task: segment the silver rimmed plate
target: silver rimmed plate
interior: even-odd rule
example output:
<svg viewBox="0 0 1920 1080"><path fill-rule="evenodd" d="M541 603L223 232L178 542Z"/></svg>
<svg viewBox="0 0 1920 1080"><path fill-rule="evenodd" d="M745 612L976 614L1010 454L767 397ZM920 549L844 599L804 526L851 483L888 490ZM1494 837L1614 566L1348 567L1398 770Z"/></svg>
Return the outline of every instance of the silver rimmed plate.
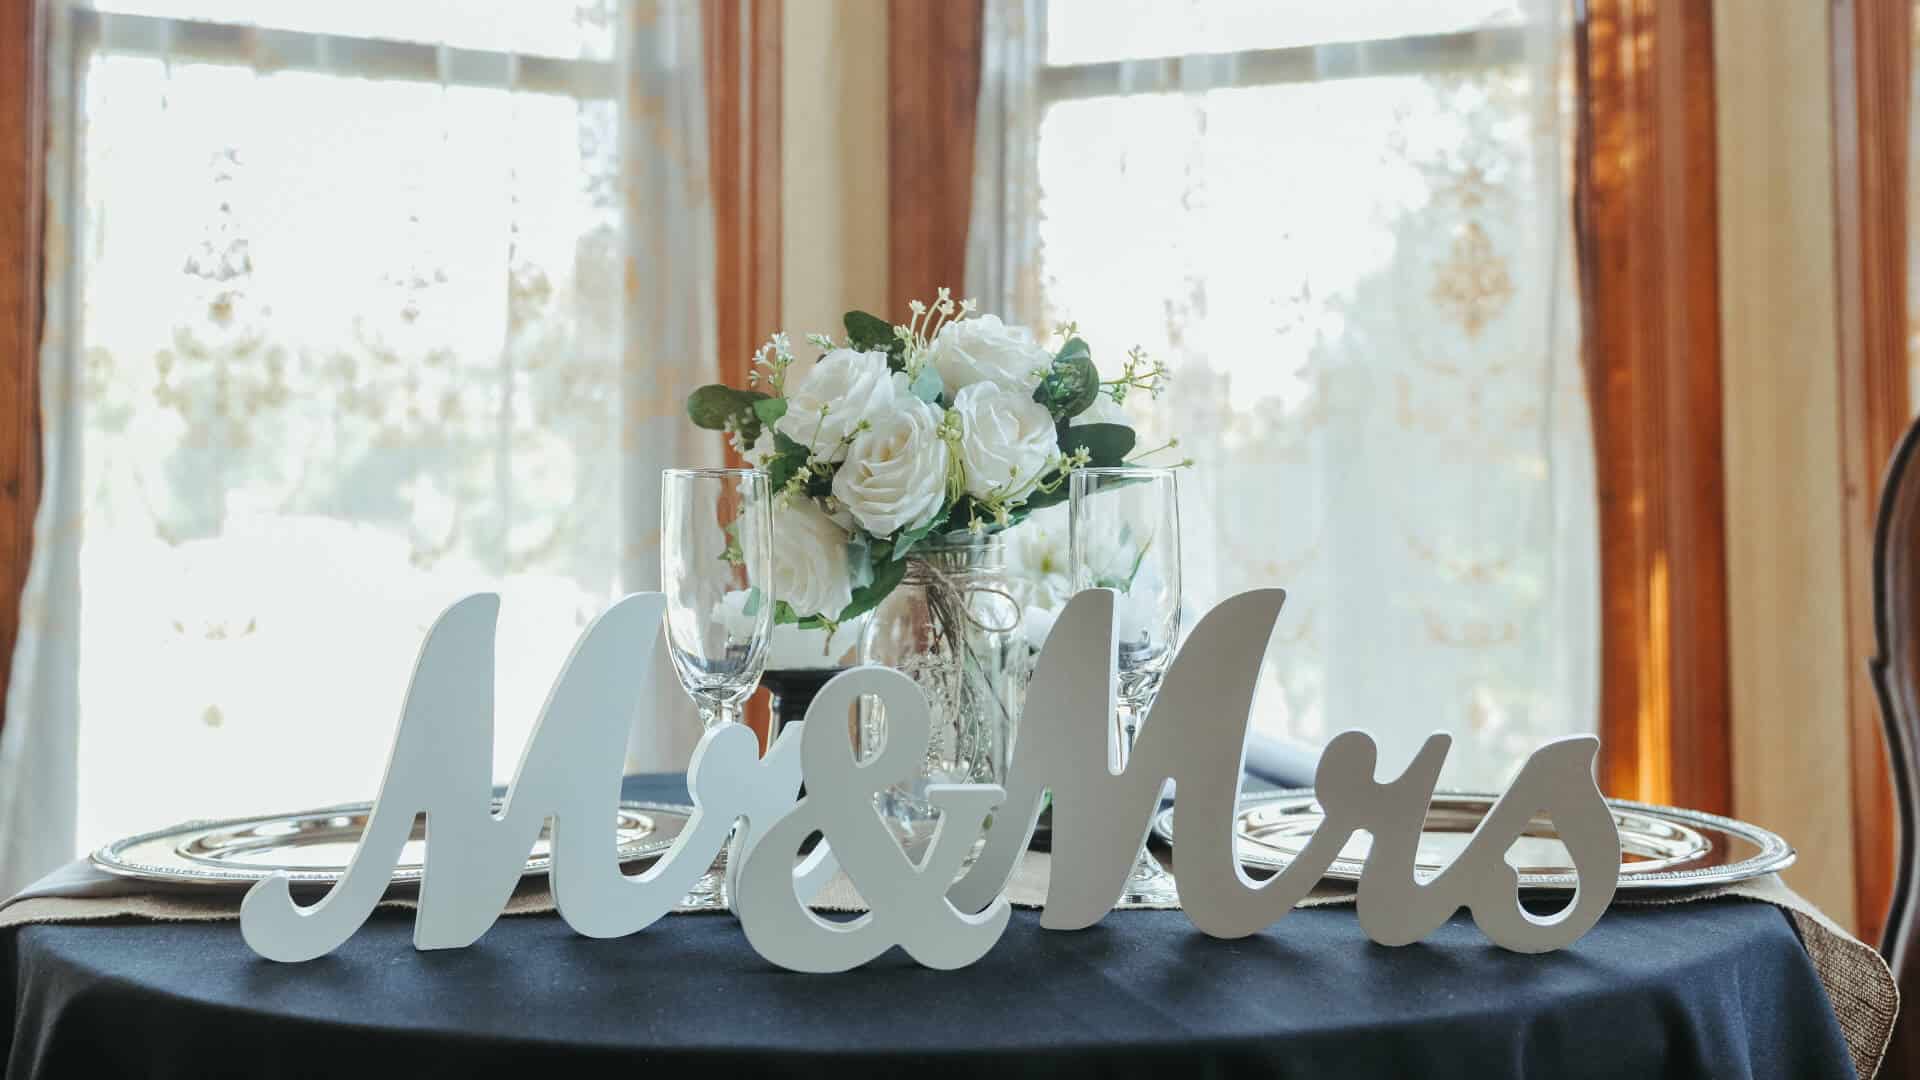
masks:
<svg viewBox="0 0 1920 1080"><path fill-rule="evenodd" d="M344 871L364 831L371 806L361 802L305 812L185 824L121 839L92 853L91 863L108 873L149 881L201 886L246 886L277 871L286 871L294 883L314 886L334 884ZM631 862L663 853L684 828L692 807L663 803L622 801L616 813L616 842L620 862ZM416 883L421 878L425 839L419 818L391 876L394 883ZM549 832L544 826L526 863L526 874L544 874L550 865Z"/></svg>
<svg viewBox="0 0 1920 1080"><path fill-rule="evenodd" d="M1756 826L1703 812L1609 799L1622 847L1620 890L1662 890L1726 884L1776 872L1792 864L1796 854L1781 836ZM1301 852L1324 816L1310 789L1257 793L1243 797L1234 817L1237 853L1245 866L1282 870ZM1496 795L1442 792L1433 797L1416 857L1416 876L1423 881L1436 875L1463 850L1473 830L1494 805ZM1576 880L1568 854L1548 818L1537 818L1508 851L1508 860L1519 872L1521 888L1571 890ZM1372 839L1366 833L1352 835L1325 876L1331 880L1358 881ZM1168 843L1173 842L1173 808L1157 815L1153 831Z"/></svg>

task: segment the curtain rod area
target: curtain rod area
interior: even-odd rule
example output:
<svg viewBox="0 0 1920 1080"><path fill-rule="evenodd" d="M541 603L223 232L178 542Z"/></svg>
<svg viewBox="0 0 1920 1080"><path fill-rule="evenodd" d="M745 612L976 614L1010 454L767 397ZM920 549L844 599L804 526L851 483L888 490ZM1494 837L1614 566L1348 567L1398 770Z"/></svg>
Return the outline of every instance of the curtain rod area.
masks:
<svg viewBox="0 0 1920 1080"><path fill-rule="evenodd" d="M1527 34L1525 27L1501 27L1449 33L1355 42L1342 42L1219 54L1176 56L1047 67L1040 72L1040 95L1050 102L1137 93L1174 92L1482 69L1519 64L1526 56Z"/></svg>
<svg viewBox="0 0 1920 1080"><path fill-rule="evenodd" d="M73 12L75 47L83 54L88 52L155 57L193 62L245 65L264 72L297 71L342 76L554 94L578 98L612 98L615 93L615 65L603 60L518 54L481 49L194 20L79 9Z"/></svg>

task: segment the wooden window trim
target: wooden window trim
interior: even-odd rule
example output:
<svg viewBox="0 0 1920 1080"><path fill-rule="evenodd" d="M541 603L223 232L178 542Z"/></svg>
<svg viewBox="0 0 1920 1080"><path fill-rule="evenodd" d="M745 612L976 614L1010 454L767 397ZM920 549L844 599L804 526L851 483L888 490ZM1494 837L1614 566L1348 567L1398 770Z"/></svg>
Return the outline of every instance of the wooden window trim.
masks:
<svg viewBox="0 0 1920 1080"><path fill-rule="evenodd" d="M781 295L781 156L782 0L703 0L710 152L709 170L715 217L717 349L722 382L746 386L753 350L779 327Z"/></svg>
<svg viewBox="0 0 1920 1080"><path fill-rule="evenodd" d="M18 0L5 4L0 21L0 69L14 74L0 91L0 336L0 450L0 726L4 725L4 703L22 611L21 602L28 571L42 478L42 460L38 358L42 320L42 266L45 121L45 0Z"/></svg>
<svg viewBox="0 0 1920 1080"><path fill-rule="evenodd" d="M702 14L709 131L709 173L714 212L716 345L720 381L731 386L747 386L754 349L779 328L781 307L782 223L781 205L783 0L703 0ZM766 746L771 726L768 693L762 689L747 703L744 719ZM729 445L725 451L729 465L745 465L743 457Z"/></svg>
<svg viewBox="0 0 1920 1080"><path fill-rule="evenodd" d="M1704 3L1660 3L1655 0L1590 0L1582 6L1575 36L1580 102L1576 189L1585 360L1595 445L1601 561L1601 784L1609 795L1727 812L1732 804L1719 333L1715 129L1711 7Z"/></svg>
<svg viewBox="0 0 1920 1080"><path fill-rule="evenodd" d="M1867 664L1875 652L1871 555L1884 469L1910 417L1907 356L1908 180L1912 22L1911 0L1835 0L1831 9L1834 94L1834 166L1840 379L1842 480L1848 662L1847 713L1852 802L1857 934L1869 942L1879 939L1891 893L1896 829L1883 727Z"/></svg>
<svg viewBox="0 0 1920 1080"><path fill-rule="evenodd" d="M892 0L888 9L888 112L888 311L904 311L910 299L931 299L939 287L949 287L958 295L965 287L965 264L973 178L973 154L981 66L982 6L979 0Z"/></svg>

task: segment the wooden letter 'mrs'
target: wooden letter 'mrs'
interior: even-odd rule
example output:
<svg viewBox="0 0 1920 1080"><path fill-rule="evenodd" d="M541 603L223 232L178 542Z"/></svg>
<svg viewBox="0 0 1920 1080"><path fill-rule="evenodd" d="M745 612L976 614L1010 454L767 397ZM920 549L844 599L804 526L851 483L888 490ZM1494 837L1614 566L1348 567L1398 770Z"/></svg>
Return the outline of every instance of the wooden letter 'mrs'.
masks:
<svg viewBox="0 0 1920 1080"><path fill-rule="evenodd" d="M1591 929L1613 897L1619 870L1618 830L1591 773L1598 740L1585 735L1553 740L1535 751L1458 857L1428 884L1417 882L1413 858L1450 737L1436 732L1399 779L1375 782L1376 744L1362 731L1341 732L1328 746L1317 770L1316 793L1326 818L1288 869L1260 884L1246 874L1235 854L1232 821L1238 801L1246 732L1266 646L1285 597L1279 588L1239 594L1221 603L1202 620L1174 659L1125 770L1114 774L1107 765L1115 680L1114 594L1108 589L1078 593L1055 623L1033 677L1012 758L1005 802L988 827L985 852L949 895L959 911L978 911L999 895L1033 832L1045 792L1052 791L1053 817L1051 874L1042 926L1076 930L1102 919L1119 897L1134 854L1146 836L1166 779L1176 779L1179 798L1175 867L1181 904L1196 926L1215 937L1244 937L1282 918L1318 883L1353 832L1368 829L1374 840L1357 893L1362 929L1379 944L1404 945L1429 933L1464 905L1490 940L1514 951L1537 952L1563 947ZM1518 904L1518 877L1503 855L1541 810L1551 816L1578 872L1577 892L1561 912L1535 916Z"/></svg>

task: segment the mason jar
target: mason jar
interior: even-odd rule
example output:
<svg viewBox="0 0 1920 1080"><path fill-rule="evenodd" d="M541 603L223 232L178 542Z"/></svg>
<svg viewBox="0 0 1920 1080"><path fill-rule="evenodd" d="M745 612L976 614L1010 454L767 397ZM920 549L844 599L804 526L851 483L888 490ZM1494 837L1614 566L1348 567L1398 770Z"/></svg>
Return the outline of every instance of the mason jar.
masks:
<svg viewBox="0 0 1920 1080"><path fill-rule="evenodd" d="M916 862L924 853L938 821L925 797L927 785L945 783L1006 783L1011 750L1032 665L1032 654L1021 622L1023 609L1005 574L1003 546L999 537L962 534L927 541L908 556L904 579L873 611L861 640L860 661L895 668L915 680L927 697L932 723L927 757L916 777L877 796L877 807L908 853ZM855 742L862 761L878 750L885 733L884 709L871 699L860 708Z"/></svg>

